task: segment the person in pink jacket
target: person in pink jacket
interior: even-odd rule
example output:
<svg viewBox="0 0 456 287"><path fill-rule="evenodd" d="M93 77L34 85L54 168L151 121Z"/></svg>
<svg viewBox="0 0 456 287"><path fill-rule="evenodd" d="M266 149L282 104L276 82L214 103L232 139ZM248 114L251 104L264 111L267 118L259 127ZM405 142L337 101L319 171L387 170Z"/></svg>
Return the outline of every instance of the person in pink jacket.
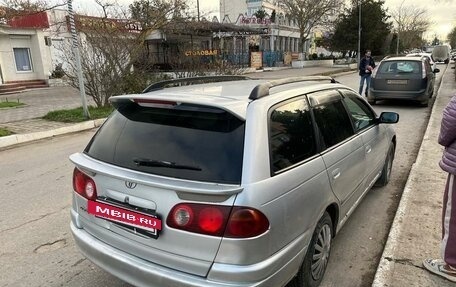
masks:
<svg viewBox="0 0 456 287"><path fill-rule="evenodd" d="M442 158L439 164L444 171L448 172L448 176L445 189L444 196L442 218L442 230L441 253L442 259L427 259L423 261L424 267L433 273L441 276L453 282L456 282L456 181L456 117L456 97L454 95L444 110L438 142L441 145L445 147Z"/></svg>

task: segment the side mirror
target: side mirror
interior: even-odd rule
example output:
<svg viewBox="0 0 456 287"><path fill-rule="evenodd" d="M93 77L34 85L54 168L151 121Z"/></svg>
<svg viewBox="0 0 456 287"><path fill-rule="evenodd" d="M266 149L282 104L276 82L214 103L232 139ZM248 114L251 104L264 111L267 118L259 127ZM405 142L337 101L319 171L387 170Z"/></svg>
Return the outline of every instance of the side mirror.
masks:
<svg viewBox="0 0 456 287"><path fill-rule="evenodd" d="M440 71L440 69L436 68L433 70L434 75L435 73L439 73Z"/></svg>
<svg viewBox="0 0 456 287"><path fill-rule="evenodd" d="M399 114L394 112L382 112L379 118L379 123L383 123L390 124L397 123L399 120Z"/></svg>

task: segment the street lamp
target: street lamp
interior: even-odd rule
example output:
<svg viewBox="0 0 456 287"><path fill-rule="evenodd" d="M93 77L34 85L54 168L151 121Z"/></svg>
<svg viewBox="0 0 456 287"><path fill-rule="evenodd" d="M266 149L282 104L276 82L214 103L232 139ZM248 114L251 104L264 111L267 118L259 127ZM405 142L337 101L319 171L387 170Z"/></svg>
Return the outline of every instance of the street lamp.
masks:
<svg viewBox="0 0 456 287"><path fill-rule="evenodd" d="M70 26L71 33L73 41L73 52L75 56L76 66L77 64L77 71L79 83L79 88L83 109L83 115L87 120L90 116L87 106L87 102L85 93L85 89L83 76L80 57L79 49L78 36L76 32L74 17L74 14L72 6L72 0L68 0L68 10Z"/></svg>

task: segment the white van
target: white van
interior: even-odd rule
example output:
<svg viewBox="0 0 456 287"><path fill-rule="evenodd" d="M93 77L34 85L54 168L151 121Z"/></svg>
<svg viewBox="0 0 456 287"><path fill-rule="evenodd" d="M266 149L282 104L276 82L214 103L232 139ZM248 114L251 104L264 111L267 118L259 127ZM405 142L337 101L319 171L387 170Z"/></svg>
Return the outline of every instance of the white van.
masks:
<svg viewBox="0 0 456 287"><path fill-rule="evenodd" d="M448 64L450 59L450 51L451 49L449 45L439 45L435 46L432 52L432 57L435 62L443 62L446 64Z"/></svg>

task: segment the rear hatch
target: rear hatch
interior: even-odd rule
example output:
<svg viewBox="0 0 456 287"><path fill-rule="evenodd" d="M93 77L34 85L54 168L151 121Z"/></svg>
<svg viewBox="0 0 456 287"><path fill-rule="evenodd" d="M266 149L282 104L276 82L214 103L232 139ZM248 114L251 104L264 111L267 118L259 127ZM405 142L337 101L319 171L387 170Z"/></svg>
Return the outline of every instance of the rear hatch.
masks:
<svg viewBox="0 0 456 287"><path fill-rule="evenodd" d="M116 208L119 219L97 217L87 211L94 203L75 193L75 208L78 212L80 220L79 225L100 240L132 255L154 263L201 276L206 276L215 257L221 241L221 236L205 235L171 228L166 223L169 212L178 203L207 203L231 207L234 203L235 197L242 189L240 185L241 180L245 122L227 111L209 106L152 100L137 101L125 100L116 104L116 109L92 139L82 154L73 154L71 159L79 170L93 178L98 196L96 202L100 211ZM154 224L157 228L146 227L130 224L125 218L132 216L129 212L135 212Z"/></svg>
<svg viewBox="0 0 456 287"><path fill-rule="evenodd" d="M426 79L423 78L422 65L421 61L401 60L395 60L393 61L383 61L378 68L374 77L371 82L372 88L378 91L406 92L408 91L412 92L421 90L426 88Z"/></svg>

